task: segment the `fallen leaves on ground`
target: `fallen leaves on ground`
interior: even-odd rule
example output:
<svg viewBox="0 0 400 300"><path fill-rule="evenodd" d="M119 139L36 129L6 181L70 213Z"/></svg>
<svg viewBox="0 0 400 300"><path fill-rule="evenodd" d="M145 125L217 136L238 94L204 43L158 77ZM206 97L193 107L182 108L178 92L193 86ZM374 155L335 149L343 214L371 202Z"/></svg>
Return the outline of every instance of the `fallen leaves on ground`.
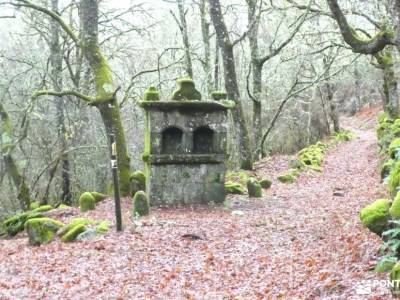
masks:
<svg viewBox="0 0 400 300"><path fill-rule="evenodd" d="M105 236L93 241L62 244L59 240L39 247L30 247L23 233L11 240L0 240L0 299L362 299L389 299L389 292L374 291L369 295L357 295L356 290L361 281L386 279L386 275L376 274L371 271L378 257L380 239L361 226L358 216L360 209L374 200L386 195L377 171L378 164L377 147L373 126L364 126L366 117L374 118L376 114L368 113L346 121L346 126L358 136L351 141L341 144L327 153L322 173L310 172L302 173L294 184L282 184L275 180L272 188L265 192L262 199L249 199L245 196L230 196L232 206L228 208L208 206L160 209L153 209L150 216L141 220L141 232L133 231L129 217L131 207L128 198L123 201L125 229L123 233L111 232ZM275 156L257 165L256 174L273 178L287 168L287 156ZM113 200L108 198L93 211L81 215L101 219L114 220ZM342 192L340 197L333 195L338 189ZM231 214L240 210L242 214Z"/></svg>

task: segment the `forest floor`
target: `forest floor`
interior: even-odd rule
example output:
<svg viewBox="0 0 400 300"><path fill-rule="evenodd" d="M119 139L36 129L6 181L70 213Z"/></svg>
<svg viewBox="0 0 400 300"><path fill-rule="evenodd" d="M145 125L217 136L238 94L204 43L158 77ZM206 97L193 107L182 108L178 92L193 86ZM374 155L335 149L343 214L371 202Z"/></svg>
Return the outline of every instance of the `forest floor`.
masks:
<svg viewBox="0 0 400 300"><path fill-rule="evenodd" d="M149 217L142 219L142 225L134 230L129 218L130 204L127 198L123 203L125 229L123 233L115 233L113 227L110 233L96 240L66 244L57 241L38 247L28 246L26 235L22 234L13 239L0 241L0 299L365 299L390 299L389 289L372 288L370 295L361 295L359 289L368 280L384 280L388 275L378 275L372 271L378 258L378 250L381 244L379 238L360 225L359 210L371 202L387 195L378 175L377 141L374 132L377 109L369 109L352 118L344 119L344 126L356 134L356 138L349 142L341 143L327 153L322 173L314 172L302 173L294 184L279 183L275 177L287 170L288 156L275 156L257 165L256 175L274 178L272 187L264 192L263 198L250 199L246 196L229 196L230 205L171 209L153 209ZM114 220L112 199L107 199L98 206L95 211L81 214L75 209L72 214L110 220ZM339 196L334 196L335 191L340 191Z"/></svg>

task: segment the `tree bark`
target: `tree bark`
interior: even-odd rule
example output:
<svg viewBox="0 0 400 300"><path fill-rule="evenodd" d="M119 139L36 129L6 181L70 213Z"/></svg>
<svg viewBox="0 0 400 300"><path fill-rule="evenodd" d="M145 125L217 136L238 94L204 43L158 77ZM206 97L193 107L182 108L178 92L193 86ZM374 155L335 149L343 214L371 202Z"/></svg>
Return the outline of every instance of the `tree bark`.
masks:
<svg viewBox="0 0 400 300"><path fill-rule="evenodd" d="M199 3L200 9L201 27L203 44L204 46L204 60L202 63L205 74L206 75L207 91L209 95L213 92L213 84L211 64L211 57L210 34L210 24L207 19L206 0L201 0L200 5Z"/></svg>
<svg viewBox="0 0 400 300"><path fill-rule="evenodd" d="M25 176L22 175L11 153L14 146L13 143L13 129L10 118L8 114L0 102L0 117L1 123L0 130L0 154L2 155L4 162L6 171L12 180L18 192L17 197L21 209L25 210L29 209L31 200L30 195L30 189L27 184Z"/></svg>
<svg viewBox="0 0 400 300"><path fill-rule="evenodd" d="M85 57L89 63L91 69L94 76L96 96L105 99L114 99L110 102L100 103L97 104L108 136L113 133L115 136L118 161L118 167L121 191L122 196L128 196L130 193L130 159L128 155L124 131L120 115L120 111L118 102L115 96L115 90L112 72L107 60L104 56L99 47L98 40L98 2L95 0L81 0L80 5L80 13L82 25L82 37L81 46Z"/></svg>
<svg viewBox="0 0 400 300"><path fill-rule="evenodd" d="M383 85L384 99L383 104L385 112L387 112L390 117L394 119L398 118L400 115L399 103L397 85L397 81L394 68L393 59L392 53L389 50L384 52L374 55L378 63L378 67L382 70L383 74Z"/></svg>
<svg viewBox="0 0 400 300"><path fill-rule="evenodd" d="M62 71L63 56L59 41L60 33L60 29L59 25L55 20L51 19L50 24L51 35L50 46L51 79L53 83L54 91L61 92L63 88ZM61 176L62 188L61 201L63 204L70 205L72 204L70 185L70 163L68 154L63 154L61 158ZM60 152L64 153L67 148L67 143L66 130L64 118L64 97L55 96L54 100L56 104L57 116L57 122L58 138L60 142ZM59 14L58 9L59 0L51 0L51 8L54 13Z"/></svg>
<svg viewBox="0 0 400 300"><path fill-rule="evenodd" d="M253 166L253 161L250 137L241 101L237 78L236 69L233 51L233 44L230 40L229 34L224 21L219 0L209 0L210 10L210 15L217 35L218 43L222 52L224 71L224 76L225 86L228 97L236 103L236 107L233 111L233 118L238 128L238 132L240 159L240 165L242 169L252 170Z"/></svg>
<svg viewBox="0 0 400 300"><path fill-rule="evenodd" d="M354 29L349 25L345 16L341 10L338 4L337 0L327 0L328 5L332 13L333 17L336 21L339 27L344 40L356 53L369 54L375 54L379 52L384 49L388 45L395 44L395 37L393 32L386 28L382 28L381 31L372 38L367 40L360 38Z"/></svg>
<svg viewBox="0 0 400 300"><path fill-rule="evenodd" d="M177 19L176 22L177 22L181 32L185 52L186 70L187 75L191 78L193 78L193 69L190 51L190 46L188 32L186 19L186 15L184 5L182 0L177 0L177 2L179 13L180 23Z"/></svg>

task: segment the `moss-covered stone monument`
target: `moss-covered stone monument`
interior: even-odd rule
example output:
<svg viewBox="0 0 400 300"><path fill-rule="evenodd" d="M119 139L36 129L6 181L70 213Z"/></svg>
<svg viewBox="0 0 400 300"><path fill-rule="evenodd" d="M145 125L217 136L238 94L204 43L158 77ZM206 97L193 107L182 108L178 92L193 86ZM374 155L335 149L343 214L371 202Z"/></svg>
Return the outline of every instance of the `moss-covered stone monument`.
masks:
<svg viewBox="0 0 400 300"><path fill-rule="evenodd" d="M178 82L180 87L171 95L171 100L145 100L140 102L141 107L145 110L146 118L145 152L143 156L146 166L146 192L151 205L172 205L210 203L222 203L226 197L224 188L227 135L228 128L227 119L228 110L234 107L234 102L226 100L215 101L211 100L201 100L201 95L195 88L193 81L186 79Z"/></svg>

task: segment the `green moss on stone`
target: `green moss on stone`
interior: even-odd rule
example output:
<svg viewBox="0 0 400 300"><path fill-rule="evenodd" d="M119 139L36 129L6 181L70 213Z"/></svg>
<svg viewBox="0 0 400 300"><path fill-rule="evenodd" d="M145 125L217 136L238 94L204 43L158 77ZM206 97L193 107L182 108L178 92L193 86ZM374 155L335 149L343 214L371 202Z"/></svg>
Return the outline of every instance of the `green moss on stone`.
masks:
<svg viewBox="0 0 400 300"><path fill-rule="evenodd" d="M149 214L149 209L150 211L149 204L146 194L142 191L138 191L135 195L133 199L133 216L139 215L140 216L144 216Z"/></svg>
<svg viewBox="0 0 400 300"><path fill-rule="evenodd" d="M58 230L57 235L61 237L63 236L73 228L77 226L78 225L91 225L96 224L96 221L92 219L88 218L73 218L69 223Z"/></svg>
<svg viewBox="0 0 400 300"><path fill-rule="evenodd" d="M82 224L78 224L72 228L66 233L61 237L62 242L71 242L75 241L75 240L79 234L83 233L86 229L86 226Z"/></svg>
<svg viewBox="0 0 400 300"><path fill-rule="evenodd" d="M225 183L225 192L228 194L245 194L245 188L239 183L233 182L229 182L229 181Z"/></svg>
<svg viewBox="0 0 400 300"><path fill-rule="evenodd" d="M201 94L200 92L196 90L194 82L192 79L180 79L182 80L178 80L178 89L174 91L171 97L171 100L177 101L188 100L201 100Z"/></svg>
<svg viewBox="0 0 400 300"><path fill-rule="evenodd" d="M244 186L248 183L246 182L251 178L251 174L252 173L241 170L241 171L234 172L230 172L226 174L226 179L227 181L238 182L243 186Z"/></svg>
<svg viewBox="0 0 400 300"><path fill-rule="evenodd" d="M392 168L390 174L388 178L388 182L387 182L390 195L393 197L397 194L398 188L400 184L400 162L396 162Z"/></svg>
<svg viewBox="0 0 400 300"><path fill-rule="evenodd" d="M389 176L392 169L395 164L395 161L391 159L392 160L390 160L386 162L380 167L380 171L381 179L384 179Z"/></svg>
<svg viewBox="0 0 400 300"><path fill-rule="evenodd" d="M5 220L2 224L2 231L4 231L9 236L14 236L20 232L24 230L24 226L27 220L34 218L38 218L43 216L40 212L29 211L29 212L20 213L13 216Z"/></svg>
<svg viewBox="0 0 400 300"><path fill-rule="evenodd" d="M33 210L39 207L40 205L38 201L34 201L30 203L30 209Z"/></svg>
<svg viewBox="0 0 400 300"><path fill-rule="evenodd" d="M363 208L360 213L360 218L363 225L373 232L379 235L388 228L389 212L390 204L389 200L385 199L380 199Z"/></svg>
<svg viewBox="0 0 400 300"><path fill-rule="evenodd" d="M25 226L28 236L30 245L39 245L51 242L54 238L56 231L64 225L63 223L53 219L49 218L33 218L26 221Z"/></svg>
<svg viewBox="0 0 400 300"><path fill-rule="evenodd" d="M94 198L96 203L98 203L102 201L108 197L109 196L98 192L90 192L90 193Z"/></svg>
<svg viewBox="0 0 400 300"><path fill-rule="evenodd" d="M396 219L400 218L400 193L397 193L396 197L395 197L393 202L390 208L389 212L392 218Z"/></svg>
<svg viewBox="0 0 400 300"><path fill-rule="evenodd" d="M393 268L390 273L390 276L389 276L391 283L391 291L393 295L398 296L400 295L400 263L397 263Z"/></svg>
<svg viewBox="0 0 400 300"><path fill-rule="evenodd" d="M32 211L36 212L46 212L53 209L54 208L50 205L43 205L41 206L40 206Z"/></svg>
<svg viewBox="0 0 400 300"><path fill-rule="evenodd" d="M211 93L211 97L214 101L227 100L228 95L227 94L225 91L215 91Z"/></svg>
<svg viewBox="0 0 400 300"><path fill-rule="evenodd" d="M316 143L318 144L312 145L311 145L301 150L298 154L300 162L304 165L316 171L322 171L322 166L326 149L327 149L327 145L321 142Z"/></svg>
<svg viewBox="0 0 400 300"><path fill-rule="evenodd" d="M90 192L86 192L82 194L79 199L80 210L81 212L85 212L90 210L94 210L95 208L96 203L95 199L91 193Z"/></svg>
<svg viewBox="0 0 400 300"><path fill-rule="evenodd" d="M399 152L400 148L400 138L397 138L393 139L389 146L388 153L390 158L392 159L396 159L397 157L397 153Z"/></svg>
<svg viewBox="0 0 400 300"><path fill-rule="evenodd" d="M145 191L146 187L146 177L144 173L142 171L138 170L137 170L130 175L131 186L132 192L132 196L133 196L139 191Z"/></svg>
<svg viewBox="0 0 400 300"><path fill-rule="evenodd" d="M102 221L96 228L96 232L100 234L106 234L109 230L110 222L108 221Z"/></svg>
<svg viewBox="0 0 400 300"><path fill-rule="evenodd" d="M262 188L259 182L254 178L250 178L247 182L247 188L249 197L254 197L258 198L262 197Z"/></svg>
<svg viewBox="0 0 400 300"><path fill-rule="evenodd" d="M144 101L158 101L160 100L160 96L158 91L157 88L152 86L153 87L149 87L145 92L143 98Z"/></svg>
<svg viewBox="0 0 400 300"><path fill-rule="evenodd" d="M263 179L259 181L260 184L262 188L267 189L271 187L272 185L272 181L268 179Z"/></svg>
<svg viewBox="0 0 400 300"><path fill-rule="evenodd" d="M354 134L350 131L348 130L344 130L334 134L334 137L336 141L342 142L346 142L352 140L354 138Z"/></svg>
<svg viewBox="0 0 400 300"><path fill-rule="evenodd" d="M278 181L282 182L283 183L291 183L295 182L297 177L291 173L286 174L282 175L281 175L277 177Z"/></svg>

